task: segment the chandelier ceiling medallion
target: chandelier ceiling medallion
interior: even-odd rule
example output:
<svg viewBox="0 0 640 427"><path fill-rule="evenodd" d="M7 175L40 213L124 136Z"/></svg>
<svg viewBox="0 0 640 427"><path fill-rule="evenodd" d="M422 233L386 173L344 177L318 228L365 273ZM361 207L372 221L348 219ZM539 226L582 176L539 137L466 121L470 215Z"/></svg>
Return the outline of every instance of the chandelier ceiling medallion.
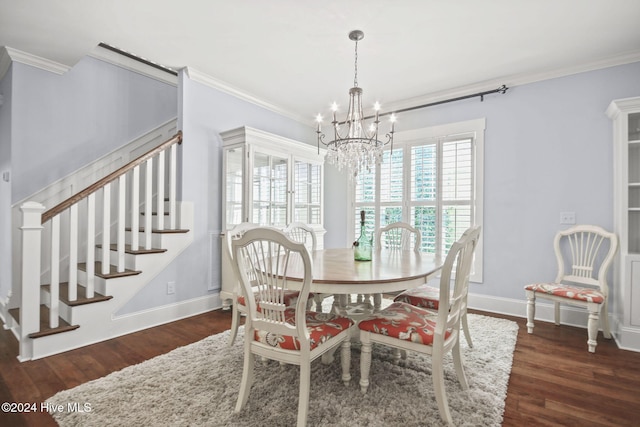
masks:
<svg viewBox="0 0 640 427"><path fill-rule="evenodd" d="M322 117L319 113L316 118L317 124L317 130L318 148L321 143L327 147L326 160L340 170L345 167L353 177L364 171L370 171L376 164L381 162L384 145L390 144L392 149L393 141L395 117L392 113L390 120L391 124L390 130L386 135L386 141L382 142L378 137L378 132L380 103L376 102L374 106L375 113L373 121L367 127L363 113L362 98L362 90L358 85L357 76L358 42L364 38L364 33L359 30L354 30L349 33L349 39L355 42L355 60L354 85L349 91L349 105L346 119L342 122L338 122L336 115L338 108L336 102L332 104L333 118L332 122L334 137L329 143L324 141L325 136L322 132ZM346 125L343 130L340 125Z"/></svg>

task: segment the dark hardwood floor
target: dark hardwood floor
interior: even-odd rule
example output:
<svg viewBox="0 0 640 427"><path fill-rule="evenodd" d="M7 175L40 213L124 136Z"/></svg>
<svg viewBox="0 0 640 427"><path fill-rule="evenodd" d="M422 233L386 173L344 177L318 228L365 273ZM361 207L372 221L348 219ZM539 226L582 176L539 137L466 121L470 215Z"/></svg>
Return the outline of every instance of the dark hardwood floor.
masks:
<svg viewBox="0 0 640 427"><path fill-rule="evenodd" d="M599 344L595 354L588 353L586 346L586 330L565 326L557 327L549 323L537 322L534 335L527 334L524 319L494 315L516 321L520 327L509 384L503 426L609 426L640 425L640 353L619 350L614 343L599 336ZM28 403L36 404L38 412L19 414L0 412L0 426L32 426L43 427L56 425L52 418L39 410L41 403L57 392L106 375L130 365L136 364L229 328L231 317L230 312L218 310L43 359L22 363L17 361L17 342L9 331L0 330L0 402Z"/></svg>

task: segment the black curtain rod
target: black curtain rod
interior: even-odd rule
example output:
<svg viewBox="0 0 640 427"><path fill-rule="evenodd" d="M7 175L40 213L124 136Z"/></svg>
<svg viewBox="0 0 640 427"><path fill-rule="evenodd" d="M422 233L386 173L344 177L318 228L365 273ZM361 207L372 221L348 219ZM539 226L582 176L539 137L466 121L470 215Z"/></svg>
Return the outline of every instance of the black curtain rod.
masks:
<svg viewBox="0 0 640 427"><path fill-rule="evenodd" d="M384 113L379 113L378 117L394 114L415 110L442 104L477 97L481 97L481 103L484 99L484 96L490 94L499 93L504 94L509 88L503 85L496 89L472 94L443 100L421 105ZM369 119L375 116L368 116L364 119Z"/></svg>
<svg viewBox="0 0 640 427"><path fill-rule="evenodd" d="M100 42L98 46L114 52L147 65L170 74L177 76L178 72L172 69L150 61L130 53L122 50L115 47L102 42Z"/></svg>

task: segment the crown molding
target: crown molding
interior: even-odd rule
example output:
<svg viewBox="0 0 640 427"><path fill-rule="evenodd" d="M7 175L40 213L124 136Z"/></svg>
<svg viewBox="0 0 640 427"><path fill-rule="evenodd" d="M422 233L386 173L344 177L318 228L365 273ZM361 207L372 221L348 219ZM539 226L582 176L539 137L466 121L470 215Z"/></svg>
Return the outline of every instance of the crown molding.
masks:
<svg viewBox="0 0 640 427"><path fill-rule="evenodd" d="M155 68L144 63L116 52L97 45L87 55L91 57L117 66L160 81L177 87L178 83L178 77L165 71Z"/></svg>
<svg viewBox="0 0 640 427"><path fill-rule="evenodd" d="M505 85L509 88L556 78L632 63L640 61L640 51L635 51L575 66L545 71L541 72L516 74L485 81L452 89L445 90L403 100L393 103L387 105L389 111L399 110L448 99L467 95L471 93L480 92L494 89L498 86Z"/></svg>
<svg viewBox="0 0 640 427"><path fill-rule="evenodd" d="M233 96L286 117L307 125L311 125L312 119L304 117L298 114L293 113L274 104L270 103L220 80L197 70L191 67L185 67L186 75L192 80Z"/></svg>
<svg viewBox="0 0 640 427"><path fill-rule="evenodd" d="M0 59L0 78L4 77L5 73L7 72L11 62L17 62L61 75L67 72L72 67L34 55L6 46L3 49L2 57Z"/></svg>

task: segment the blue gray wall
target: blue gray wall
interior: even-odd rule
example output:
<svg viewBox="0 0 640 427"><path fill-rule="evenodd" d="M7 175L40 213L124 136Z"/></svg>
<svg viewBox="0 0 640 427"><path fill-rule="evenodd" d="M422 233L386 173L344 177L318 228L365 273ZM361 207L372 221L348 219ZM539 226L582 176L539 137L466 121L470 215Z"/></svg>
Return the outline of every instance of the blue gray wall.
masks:
<svg viewBox="0 0 640 427"><path fill-rule="evenodd" d="M0 95L2 98L2 105L0 105L0 237L0 280L0 299L4 299L11 288L12 273L11 260L11 248L12 244L11 239L11 199L12 195L10 178L11 170L11 106L12 92L11 88L12 78L12 66L11 66L0 82ZM2 180L2 174L9 174L9 181Z"/></svg>
<svg viewBox="0 0 640 427"><path fill-rule="evenodd" d="M19 201L57 180L69 174L176 116L177 112L177 92L175 87L90 57L85 57L65 74L59 75L20 63L13 62L12 143L13 192L12 203Z"/></svg>
<svg viewBox="0 0 640 427"><path fill-rule="evenodd" d="M474 99L399 114L395 130L400 131L486 117L484 181L484 283L471 285L470 293L522 300L524 296L523 286L534 280L554 280L557 268L552 246L552 238L558 230L568 227L560 224L560 212L575 211L577 223L595 224L611 230L613 226L613 166L612 123L604 112L613 99L640 96L640 62L513 87L504 95L485 96L484 102ZM344 227L342 235L331 232L345 226L346 190L336 183L327 199L331 200L331 210L327 210L327 246L344 246Z"/></svg>

